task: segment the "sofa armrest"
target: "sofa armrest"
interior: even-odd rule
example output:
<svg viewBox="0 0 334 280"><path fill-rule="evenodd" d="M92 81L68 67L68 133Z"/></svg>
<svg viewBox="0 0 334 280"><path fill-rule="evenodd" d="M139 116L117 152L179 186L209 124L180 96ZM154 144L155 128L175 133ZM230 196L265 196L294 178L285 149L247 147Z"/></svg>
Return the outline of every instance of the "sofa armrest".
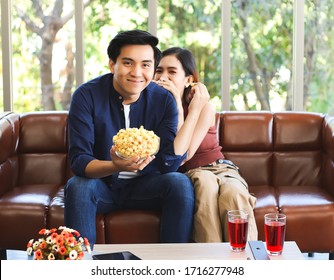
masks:
<svg viewBox="0 0 334 280"><path fill-rule="evenodd" d="M324 167L323 165L324 170L323 175L324 173L324 185L327 191L333 196L334 196L334 115L329 114L325 116L324 121L323 139L324 143L323 142L324 152Z"/></svg>
<svg viewBox="0 0 334 280"><path fill-rule="evenodd" d="M5 193L12 189L16 183L17 177L17 153L19 129L19 115L15 113L9 112L5 112L0 115L0 197Z"/></svg>

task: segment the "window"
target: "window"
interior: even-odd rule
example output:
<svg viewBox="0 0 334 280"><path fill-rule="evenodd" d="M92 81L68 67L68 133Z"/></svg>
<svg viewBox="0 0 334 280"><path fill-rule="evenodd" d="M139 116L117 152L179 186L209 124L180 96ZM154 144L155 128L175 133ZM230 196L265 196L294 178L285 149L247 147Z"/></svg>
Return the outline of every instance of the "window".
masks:
<svg viewBox="0 0 334 280"><path fill-rule="evenodd" d="M74 79L73 75L74 55L74 36L75 32L73 16L74 7L72 1L64 1L63 5L59 5L59 1L28 1L20 0L18 1L12 1L12 19L13 80L14 111L18 112L27 111L50 110L62 110L72 92Z"/></svg>
<svg viewBox="0 0 334 280"><path fill-rule="evenodd" d="M259 6L259 1L253 0L246 1L236 0L232 2L231 29L231 101L231 110L266 110L279 111L292 109L292 89L291 85L292 67L292 41L293 19L293 5L292 0L280 1L263 1Z"/></svg>
<svg viewBox="0 0 334 280"><path fill-rule="evenodd" d="M89 80L109 71L108 64L107 48L111 39L119 32L122 30L139 29L148 30L147 22L148 16L147 1L138 0L132 1L121 0L117 1L96 1L87 6L84 11L85 27L84 37L85 49L84 53L85 65L85 80ZM141 13L137 13L140 9Z"/></svg>
<svg viewBox="0 0 334 280"><path fill-rule="evenodd" d="M172 46L188 47L194 54L198 65L201 82L205 82L218 111L222 109L221 102L229 110L264 110L279 111L300 109L324 113L333 112L334 92L333 70L334 56L334 20L333 1L325 0L276 0L272 1L238 0L205 1L197 0L169 0L156 2L148 0L102 0L98 1L86 0L78 1L44 0L30 1L9 1L11 10L12 44L6 36L1 37L2 47L0 51L2 58L12 57L12 81L8 76L8 67L1 63L0 72L3 78L0 82L0 110L13 110L17 112L44 110L68 110L71 95L79 82L86 81L109 71L108 66L107 47L110 41L119 31L129 29L149 29L148 20L152 12L152 6L157 4L157 35L160 40L159 46L162 50ZM84 7L84 25L75 28L75 9L81 8L81 2ZM230 50L222 54L222 42L229 42ZM296 41L303 46L305 52L300 52L296 46ZM2 15L2 27L6 27L8 21ZM82 56L78 56L77 46L84 50ZM80 43L78 39L78 29L83 30ZM305 29L304 43L297 35L303 34ZM82 68L83 77L75 77ZM7 1L1 1L1 8L6 7ZM3 36L5 28L1 28ZM301 26L295 23L302 22Z"/></svg>
<svg viewBox="0 0 334 280"><path fill-rule="evenodd" d="M160 40L160 48L163 50L169 47L175 46L187 48L194 54L199 72L199 77L200 81L206 84L211 97L215 102L218 111L222 108L220 99L221 95L221 41L221 1L187 1L160 1L158 8L158 36Z"/></svg>
<svg viewBox="0 0 334 280"><path fill-rule="evenodd" d="M334 79L333 81L334 73L334 5L333 1L326 0L322 1L312 0L307 0L305 3L305 41L304 81L304 110L328 113L334 113Z"/></svg>

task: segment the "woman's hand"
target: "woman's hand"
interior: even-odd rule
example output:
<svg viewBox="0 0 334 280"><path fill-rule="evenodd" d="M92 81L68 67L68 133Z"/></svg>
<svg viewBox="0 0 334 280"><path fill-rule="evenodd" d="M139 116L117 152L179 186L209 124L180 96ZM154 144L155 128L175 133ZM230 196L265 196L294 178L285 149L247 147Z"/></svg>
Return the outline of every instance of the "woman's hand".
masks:
<svg viewBox="0 0 334 280"><path fill-rule="evenodd" d="M210 99L210 96L207 89L205 85L201 83L197 83L195 84L194 84L186 97L186 99L189 103L189 113L192 112L196 112L200 113L204 107Z"/></svg>
<svg viewBox="0 0 334 280"><path fill-rule="evenodd" d="M182 94L172 81L168 79L162 78L158 79L160 80L154 81L154 82L161 86L170 92L171 92L176 102L177 107L178 111L178 131L184 122L184 116L182 102Z"/></svg>
<svg viewBox="0 0 334 280"><path fill-rule="evenodd" d="M155 81L153 82L155 82L159 85L166 89L172 93L177 103L182 101L181 93L180 92L172 81L168 79L160 78L159 80Z"/></svg>

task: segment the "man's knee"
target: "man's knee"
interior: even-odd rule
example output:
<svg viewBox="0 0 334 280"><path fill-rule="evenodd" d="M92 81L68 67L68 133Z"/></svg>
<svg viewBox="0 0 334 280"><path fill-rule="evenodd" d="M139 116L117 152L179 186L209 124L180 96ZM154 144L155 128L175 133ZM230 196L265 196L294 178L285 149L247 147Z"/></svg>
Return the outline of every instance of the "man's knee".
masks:
<svg viewBox="0 0 334 280"><path fill-rule="evenodd" d="M181 186L182 186L182 189L189 190L193 188L193 186L191 180L190 181L189 177L182 173L176 172L171 172L173 173L164 174L167 175L167 180L168 180L170 185L174 187Z"/></svg>
<svg viewBox="0 0 334 280"><path fill-rule="evenodd" d="M69 179L65 187L65 199L66 197L73 198L78 198L82 196L86 196L90 193L94 193L94 191L98 182L97 183L97 179L91 179L77 176L73 176L73 177Z"/></svg>
<svg viewBox="0 0 334 280"><path fill-rule="evenodd" d="M169 192L170 192L175 196L183 199L184 200L193 201L194 199L194 189L191 180L185 175L182 173L174 172L172 173L168 173L168 174L165 178L168 182L168 186Z"/></svg>

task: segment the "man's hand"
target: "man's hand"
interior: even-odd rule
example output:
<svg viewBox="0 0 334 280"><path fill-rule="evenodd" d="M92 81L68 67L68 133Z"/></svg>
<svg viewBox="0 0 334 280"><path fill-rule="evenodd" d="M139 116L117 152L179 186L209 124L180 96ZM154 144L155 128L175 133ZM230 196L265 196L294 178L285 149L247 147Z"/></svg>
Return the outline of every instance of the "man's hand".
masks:
<svg viewBox="0 0 334 280"><path fill-rule="evenodd" d="M128 171L135 172L142 170L156 157L154 156L148 156L144 158L140 158L139 156L132 157L127 159L119 157L116 153L115 146L111 146L113 147L110 150L110 154L113 163L118 172L124 171Z"/></svg>

